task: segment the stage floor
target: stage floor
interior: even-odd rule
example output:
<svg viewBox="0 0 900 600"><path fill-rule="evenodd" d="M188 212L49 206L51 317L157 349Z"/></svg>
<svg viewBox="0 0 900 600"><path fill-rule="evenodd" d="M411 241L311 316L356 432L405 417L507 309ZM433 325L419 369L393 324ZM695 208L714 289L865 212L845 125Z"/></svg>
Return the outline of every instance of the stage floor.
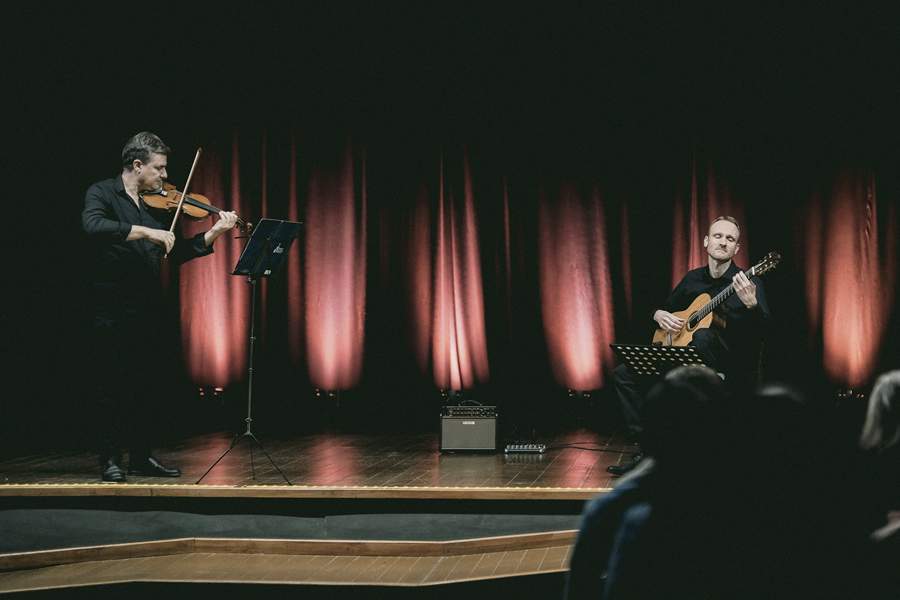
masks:
<svg viewBox="0 0 900 600"><path fill-rule="evenodd" d="M230 445L234 436L227 431L195 436L157 450L159 459L182 468L182 478L130 477L125 484L101 483L95 454L85 451L46 451L0 460L0 520L14 534L0 552L0 592L140 582L222 582L384 586L425 586L525 576L560 577L566 569L584 501L609 490L614 482L605 467L629 460L636 447L617 436L577 429L537 440L547 446L545 454L441 452L437 434L372 434L326 433L278 438L261 436L262 444L293 485L288 485L255 446L251 471L251 441L245 437L201 483L195 483Z"/></svg>
<svg viewBox="0 0 900 600"><path fill-rule="evenodd" d="M293 485L288 485L262 452L246 437L201 481L202 485L194 485L231 443L233 435L223 432L194 436L155 451L161 461L179 466L184 474L179 478L129 477L126 484L101 484L95 455L86 451L49 451L7 458L0 463L0 495L150 495L304 497L319 495L358 497L506 498L513 497L586 499L611 487L614 481L606 471L607 466L628 460L637 447L615 435L604 435L585 430L575 430L539 440L548 447L544 454L513 453L441 452L436 433L391 435L330 433L274 438L261 437L262 445Z"/></svg>

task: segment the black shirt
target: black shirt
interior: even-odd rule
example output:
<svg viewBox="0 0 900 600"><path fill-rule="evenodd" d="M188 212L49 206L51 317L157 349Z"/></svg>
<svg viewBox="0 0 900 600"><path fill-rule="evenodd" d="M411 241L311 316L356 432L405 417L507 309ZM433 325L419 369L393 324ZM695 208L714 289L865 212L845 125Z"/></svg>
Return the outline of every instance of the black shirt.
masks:
<svg viewBox="0 0 900 600"><path fill-rule="evenodd" d="M141 199L139 207L127 193L121 175L94 184L87 190L82 218L82 226L90 241L93 262L89 275L95 310L103 312L125 309L138 310L158 304L161 300L160 266L165 251L162 247L146 239L126 241L133 225L168 230L172 218L169 213L148 207ZM214 248L205 244L203 232L189 239L178 238L167 260L174 264L179 264L200 256L211 254Z"/></svg>
<svg viewBox="0 0 900 600"><path fill-rule="evenodd" d="M759 338L762 333L762 327L770 317L770 313L763 284L760 278L754 276L749 279L756 285L757 306L751 309L747 308L735 292L713 312L724 319L725 327L723 334L727 341L740 343L755 338ZM712 277L707 266L689 271L671 293L664 306L665 311L673 312L685 310L701 293L706 293L713 297L732 283L732 278L742 270L733 261L728 270L719 278Z"/></svg>

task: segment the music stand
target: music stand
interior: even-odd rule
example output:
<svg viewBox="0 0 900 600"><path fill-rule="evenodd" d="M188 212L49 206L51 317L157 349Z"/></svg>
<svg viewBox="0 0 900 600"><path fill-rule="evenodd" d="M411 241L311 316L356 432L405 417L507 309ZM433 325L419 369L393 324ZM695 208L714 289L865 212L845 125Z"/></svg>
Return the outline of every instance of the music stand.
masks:
<svg viewBox="0 0 900 600"><path fill-rule="evenodd" d="M695 347L689 346L633 345L625 344L610 344L616 354L628 367L635 374L641 376L660 376L678 366L694 364L706 366Z"/></svg>
<svg viewBox="0 0 900 600"><path fill-rule="evenodd" d="M273 460L255 435L251 432L252 414L253 370L255 339L255 319L257 296L257 282L259 278L272 276L283 263L289 248L294 239L298 236L303 223L269 219L262 219L255 227L236 265L232 274L246 276L251 286L251 307L249 331L249 353L246 430L241 434L236 433L229 447L207 470L195 483L199 484L224 457L244 438L250 438L262 451L272 465L289 485L293 485ZM253 459L253 446L251 446L251 474L255 480L255 469Z"/></svg>

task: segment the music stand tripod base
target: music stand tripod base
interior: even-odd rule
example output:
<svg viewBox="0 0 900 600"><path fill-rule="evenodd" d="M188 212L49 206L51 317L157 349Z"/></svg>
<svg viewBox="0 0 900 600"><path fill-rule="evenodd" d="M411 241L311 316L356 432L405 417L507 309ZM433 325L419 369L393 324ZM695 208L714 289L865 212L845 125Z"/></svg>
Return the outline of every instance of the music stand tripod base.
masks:
<svg viewBox="0 0 900 600"><path fill-rule="evenodd" d="M696 349L692 346L679 346L610 344L614 351L633 373L642 376L661 376L670 370L679 366L688 365L706 366Z"/></svg>
<svg viewBox="0 0 900 600"><path fill-rule="evenodd" d="M233 275L247 276L251 289L251 305L249 330L249 349L246 429L244 433L235 435L229 447L207 470L195 483L199 484L226 455L244 438L250 438L262 451L271 464L289 486L293 484L273 460L257 437L251 432L252 416L253 368L254 362L256 309L257 297L257 282L259 278L272 276L283 263L293 240L299 235L302 223L269 219L262 219L256 226L235 267ZM253 458L253 446L250 447L251 475L255 479L255 468Z"/></svg>
<svg viewBox="0 0 900 600"><path fill-rule="evenodd" d="M274 461L268 453L262 444L249 428L253 418L244 419L248 427L243 434L235 434L230 445L194 484L199 484L215 467L242 439L249 438L256 444L266 457L270 463L282 477L288 485L294 485L292 483ZM253 452L253 447L251 444L250 451L251 475L253 479L256 479Z"/></svg>

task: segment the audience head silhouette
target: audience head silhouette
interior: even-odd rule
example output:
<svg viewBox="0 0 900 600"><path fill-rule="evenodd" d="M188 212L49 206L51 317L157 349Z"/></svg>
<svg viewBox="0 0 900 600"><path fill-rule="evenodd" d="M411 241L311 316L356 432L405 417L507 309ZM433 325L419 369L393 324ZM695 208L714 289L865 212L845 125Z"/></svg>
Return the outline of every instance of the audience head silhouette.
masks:
<svg viewBox="0 0 900 600"><path fill-rule="evenodd" d="M879 453L894 451L900 446L900 369L883 374L878 378L870 396L866 415L860 440L860 447L864 450Z"/></svg>
<svg viewBox="0 0 900 600"><path fill-rule="evenodd" d="M721 378L711 369L704 366L690 365L676 368L669 372L662 381L653 388L648 395L644 413L645 425L643 446L646 452L662 465L685 458L695 459L699 455L705 454L711 444L715 445L727 429L727 397L726 388Z"/></svg>

